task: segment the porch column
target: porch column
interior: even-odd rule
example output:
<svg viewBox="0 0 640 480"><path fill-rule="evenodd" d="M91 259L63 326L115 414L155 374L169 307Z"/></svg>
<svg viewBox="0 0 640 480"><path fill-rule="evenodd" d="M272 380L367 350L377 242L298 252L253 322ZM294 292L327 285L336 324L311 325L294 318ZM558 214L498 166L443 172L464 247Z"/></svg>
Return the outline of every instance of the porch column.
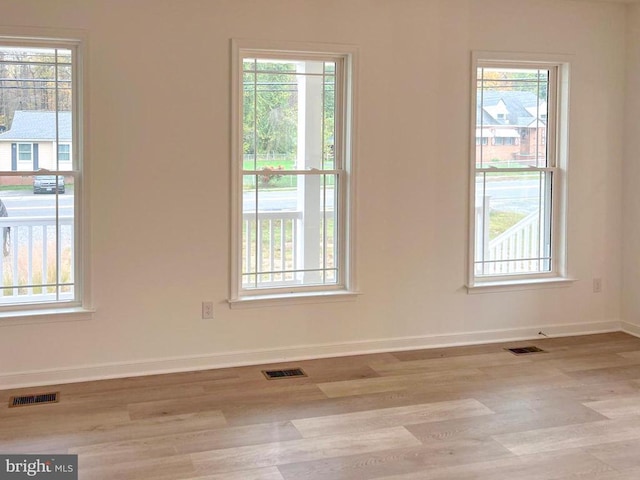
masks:
<svg viewBox="0 0 640 480"><path fill-rule="evenodd" d="M322 170L322 154L323 82L323 63L319 61L299 62L297 72L305 74L320 74L316 75L300 75L297 80L298 96L298 144L297 157L298 161L297 168L301 170L314 168ZM297 269L320 269L320 265L321 203L320 204L321 176L302 175L298 178L297 189L297 204L298 210L303 212L297 248ZM319 283L322 278L321 272L314 271L295 276L305 283Z"/></svg>

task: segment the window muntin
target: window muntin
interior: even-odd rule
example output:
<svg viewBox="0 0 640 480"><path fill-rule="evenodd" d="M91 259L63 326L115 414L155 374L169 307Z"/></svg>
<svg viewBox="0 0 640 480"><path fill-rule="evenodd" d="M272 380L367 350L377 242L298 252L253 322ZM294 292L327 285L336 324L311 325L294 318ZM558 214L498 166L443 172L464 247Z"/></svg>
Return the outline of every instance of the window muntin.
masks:
<svg viewBox="0 0 640 480"><path fill-rule="evenodd" d="M70 306L81 306L79 276L82 267L79 255L79 230L76 218L79 201L80 156L79 151L79 110L77 54L78 43L54 40L4 39L0 37L0 123L6 127L0 138L0 184L4 185L0 193L0 227L3 248L0 254L0 312L29 307ZM24 195L24 186L44 195ZM15 167L16 162L23 162L18 173ZM59 161L66 164L62 170Z"/></svg>
<svg viewBox="0 0 640 480"><path fill-rule="evenodd" d="M349 189L347 149L345 143L347 120L346 55L240 49L241 80L239 106L241 126L238 149L242 156L240 172L240 217L236 222L238 245L236 262L238 283L232 289L232 298L261 295L347 288L347 219L346 206Z"/></svg>
<svg viewBox="0 0 640 480"><path fill-rule="evenodd" d="M473 154L473 189L474 213L472 217L473 265L471 271L472 283L506 279L552 276L558 274L557 253L558 179L557 156L555 147L558 77L559 66L544 64L526 65L510 62L478 60L476 74L476 105L473 128L478 132L492 132L493 140L490 145L476 143Z"/></svg>

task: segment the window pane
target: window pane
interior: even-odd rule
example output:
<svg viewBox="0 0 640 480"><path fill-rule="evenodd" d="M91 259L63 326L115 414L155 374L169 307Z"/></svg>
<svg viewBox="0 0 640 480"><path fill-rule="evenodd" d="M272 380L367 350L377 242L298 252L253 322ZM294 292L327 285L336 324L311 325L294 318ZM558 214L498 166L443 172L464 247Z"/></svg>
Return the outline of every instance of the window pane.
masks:
<svg viewBox="0 0 640 480"><path fill-rule="evenodd" d="M544 69L479 68L477 88L476 137L476 165L480 168L494 167L511 168L535 166L542 167L547 166L546 134L549 70Z"/></svg>
<svg viewBox="0 0 640 480"><path fill-rule="evenodd" d="M76 174L73 170L72 156L73 134L72 124L73 94L72 50L68 49L0 47L0 125L4 131L0 136L0 199L6 208L6 218L1 216L3 249L0 253L0 269L2 273L0 284L0 304L62 302L75 300L75 271L76 270L74 192ZM41 170L68 170L68 176L41 175L7 176L1 172Z"/></svg>
<svg viewBox="0 0 640 480"><path fill-rule="evenodd" d="M246 59L243 63L243 169L248 170L277 169L281 170L334 168L335 116L335 63L309 60L258 60Z"/></svg>
<svg viewBox="0 0 640 480"><path fill-rule="evenodd" d="M48 302L63 300L72 300L74 296L74 210L73 181L71 176L66 182L63 177L49 176L45 179L41 176L9 177L0 175L0 225L2 248L0 252L0 269L2 276L0 283L0 305L20 303ZM51 186L51 195L34 195L34 186L41 181L43 188ZM56 194L56 185L61 185L70 185L65 194ZM56 218L56 203L60 207Z"/></svg>
<svg viewBox="0 0 640 480"><path fill-rule="evenodd" d="M243 216L241 224L241 289L260 289L334 285L342 281L338 269L340 257L338 210L338 179L343 173L322 174L328 170L339 170L343 164L335 144L343 140L335 132L342 127L342 119L336 118L336 102L342 98L337 91L336 75L338 61L303 58L255 58L250 54L243 61L242 94L243 148ZM293 173L302 170L309 173Z"/></svg>
<svg viewBox="0 0 640 480"><path fill-rule="evenodd" d="M497 275L547 272L551 270L550 246L551 242L551 190L552 176L550 172L535 171L531 172L511 172L507 173L493 172L476 173L475 228L475 275Z"/></svg>
<svg viewBox="0 0 640 480"><path fill-rule="evenodd" d="M243 169L248 170L257 170L256 134L255 111L256 106L255 102L256 96L256 77L254 73L243 73L243 108L242 112L243 118L243 143L242 147L243 155Z"/></svg>
<svg viewBox="0 0 640 480"><path fill-rule="evenodd" d="M256 163L259 169L265 166L281 167L285 169L294 169L297 150L298 121L297 82L297 76L288 74L267 73L256 75L256 105L255 124L257 148L257 159Z"/></svg>
<svg viewBox="0 0 640 480"><path fill-rule="evenodd" d="M323 126L323 169L335 169L335 119L336 104L335 91L335 77L329 75L326 69L328 64L325 64L324 103L323 104L324 113Z"/></svg>
<svg viewBox="0 0 640 480"><path fill-rule="evenodd" d="M337 218L335 210L336 198L335 186L337 180L336 175L301 175L291 174L285 172L268 174L269 180L264 182L263 175L244 175L242 238L242 288L271 288L289 285L310 285L333 284L337 282ZM276 176L286 178L288 183L298 185L298 190L270 188L269 184L275 181Z"/></svg>

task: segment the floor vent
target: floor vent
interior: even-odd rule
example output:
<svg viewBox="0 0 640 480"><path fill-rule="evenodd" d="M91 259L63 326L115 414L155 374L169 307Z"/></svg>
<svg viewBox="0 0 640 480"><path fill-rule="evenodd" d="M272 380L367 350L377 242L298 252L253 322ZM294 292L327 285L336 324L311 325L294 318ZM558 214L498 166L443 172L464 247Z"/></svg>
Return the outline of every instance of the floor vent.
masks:
<svg viewBox="0 0 640 480"><path fill-rule="evenodd" d="M274 370L267 370L261 371L267 379L275 379L284 378L297 377L301 376L306 377L306 373L300 368L294 368L296 369Z"/></svg>
<svg viewBox="0 0 640 480"><path fill-rule="evenodd" d="M526 346L528 347L512 348L505 349L515 355L520 355L536 353L546 353L545 351L537 347L533 346Z"/></svg>
<svg viewBox="0 0 640 480"><path fill-rule="evenodd" d="M36 394L32 395L16 396L10 398L9 403L9 408L23 406L29 406L38 404L55 403L59 402L60 392L54 392L52 393Z"/></svg>

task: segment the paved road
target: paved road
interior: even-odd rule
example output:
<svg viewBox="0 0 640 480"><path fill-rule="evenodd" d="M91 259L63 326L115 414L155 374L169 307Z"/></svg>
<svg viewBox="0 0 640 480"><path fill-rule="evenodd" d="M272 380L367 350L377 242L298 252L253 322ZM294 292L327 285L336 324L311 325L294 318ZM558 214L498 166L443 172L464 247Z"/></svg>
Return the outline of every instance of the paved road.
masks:
<svg viewBox="0 0 640 480"><path fill-rule="evenodd" d="M30 192L21 191L19 195L12 192L8 195L4 194L0 196L6 207L10 217L18 217L22 218L26 217L49 216L53 217L55 215L56 195L44 194L35 195ZM70 193L66 193L58 196L60 208L60 214L64 216L73 214L73 206L74 196Z"/></svg>
<svg viewBox="0 0 640 480"><path fill-rule="evenodd" d="M538 196L540 189L539 182L535 180L521 181L505 181L488 182L486 190L486 195L490 196L491 208L499 210L506 210L528 212L533 211L538 208ZM297 207L297 192L293 190L264 190L259 193L259 211L295 211ZM243 207L245 212L255 211L255 192L245 192L243 196ZM333 209L333 189L327 189L327 208ZM482 193L481 184L476 184L477 195Z"/></svg>
<svg viewBox="0 0 640 480"><path fill-rule="evenodd" d="M501 210L534 211L538 206L539 181L531 180L526 182L505 181L493 182L487 185L487 193L490 197L491 208ZM56 196L47 194L34 195L31 191L0 192L0 197L4 202L10 217L54 216ZM260 192L259 201L259 210L264 211L296 211L298 194L295 190L266 190ZM58 196L61 215L71 215L73 211L73 193L69 192ZM245 192L243 196L244 206L244 211L253 211L255 207L255 192ZM327 194L326 205L328 209L333 209L334 200L333 195L333 188L327 188ZM477 194L482 191L477 184Z"/></svg>

